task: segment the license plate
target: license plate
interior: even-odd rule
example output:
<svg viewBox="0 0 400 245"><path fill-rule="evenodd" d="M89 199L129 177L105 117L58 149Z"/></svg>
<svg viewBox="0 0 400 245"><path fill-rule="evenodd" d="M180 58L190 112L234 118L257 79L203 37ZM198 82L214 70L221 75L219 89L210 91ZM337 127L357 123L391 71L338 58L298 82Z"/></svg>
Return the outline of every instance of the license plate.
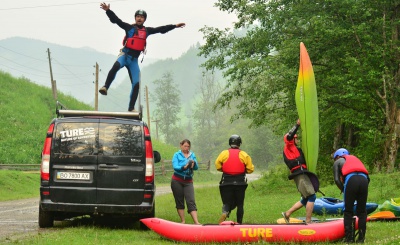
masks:
<svg viewBox="0 0 400 245"><path fill-rule="evenodd" d="M78 172L57 172L57 179L70 180L90 180L90 173Z"/></svg>

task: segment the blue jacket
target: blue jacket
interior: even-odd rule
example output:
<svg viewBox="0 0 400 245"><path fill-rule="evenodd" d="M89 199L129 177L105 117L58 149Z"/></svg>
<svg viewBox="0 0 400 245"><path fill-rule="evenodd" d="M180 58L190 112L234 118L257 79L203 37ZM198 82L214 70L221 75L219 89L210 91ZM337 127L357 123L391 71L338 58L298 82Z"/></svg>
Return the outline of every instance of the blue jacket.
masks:
<svg viewBox="0 0 400 245"><path fill-rule="evenodd" d="M179 150L179 151L175 153L172 159L172 163L174 171L174 175L181 178L185 180L189 180L192 179L193 174L193 170L197 170L198 168L198 163L195 155L194 152L190 151L189 150L190 154L188 158L185 158L185 157L181 150ZM186 169L185 171L184 166L188 163L189 159L194 161L194 165L193 169Z"/></svg>

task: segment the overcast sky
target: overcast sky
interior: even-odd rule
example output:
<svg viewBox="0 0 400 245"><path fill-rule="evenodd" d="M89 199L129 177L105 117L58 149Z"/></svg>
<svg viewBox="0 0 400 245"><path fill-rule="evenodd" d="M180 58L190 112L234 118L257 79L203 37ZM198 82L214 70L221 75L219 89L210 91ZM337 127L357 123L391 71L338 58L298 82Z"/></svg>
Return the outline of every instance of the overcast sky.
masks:
<svg viewBox="0 0 400 245"><path fill-rule="evenodd" d="M38 1L26 0L1 0L0 9L0 21L1 25L0 40L16 36L36 39L65 46L80 48L81 47L90 47L101 52L117 55L122 45L122 39L125 32L115 24L111 23L105 13L100 7L101 1L85 0L42 0ZM134 23L134 14L137 9L144 9L148 16L145 26L154 27L168 24L187 23L185 28L177 28L165 34L156 34L148 37L147 57L156 59L177 58L197 42L204 43L202 33L198 30L206 25L219 28L231 27L236 19L235 15L221 11L213 5L218 0L145 0L141 1L127 0L112 0L106 2L122 21L130 23Z"/></svg>

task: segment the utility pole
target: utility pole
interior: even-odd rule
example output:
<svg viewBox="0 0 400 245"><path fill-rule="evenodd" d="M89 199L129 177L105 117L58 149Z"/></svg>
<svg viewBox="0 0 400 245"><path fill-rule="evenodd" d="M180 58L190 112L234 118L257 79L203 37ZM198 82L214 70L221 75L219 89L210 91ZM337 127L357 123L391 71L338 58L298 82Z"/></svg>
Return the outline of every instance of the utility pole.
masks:
<svg viewBox="0 0 400 245"><path fill-rule="evenodd" d="M158 122L161 120L157 119L151 122L155 122L156 128L156 139L158 140L159 139L158 134Z"/></svg>
<svg viewBox="0 0 400 245"><path fill-rule="evenodd" d="M150 118L149 103L148 92L148 88L146 84L145 89L146 102L147 112L147 120L149 129L151 130L150 123Z"/></svg>
<svg viewBox="0 0 400 245"><path fill-rule="evenodd" d="M98 111L98 85L99 71L99 67L97 61L95 67L96 68L95 71L95 111Z"/></svg>
<svg viewBox="0 0 400 245"><path fill-rule="evenodd" d="M50 69L51 83L52 92L53 96L54 99L57 100L57 91L56 82L57 81L53 80L53 76L51 62L50 53L49 48L47 49L48 55L49 65Z"/></svg>

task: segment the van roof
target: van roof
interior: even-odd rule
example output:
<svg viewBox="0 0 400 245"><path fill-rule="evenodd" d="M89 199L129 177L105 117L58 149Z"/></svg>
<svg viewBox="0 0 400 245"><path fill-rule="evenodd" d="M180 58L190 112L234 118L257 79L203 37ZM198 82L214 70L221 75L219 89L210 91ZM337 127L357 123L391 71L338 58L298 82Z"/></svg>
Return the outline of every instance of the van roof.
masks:
<svg viewBox="0 0 400 245"><path fill-rule="evenodd" d="M93 116L114 117L118 118L131 119L141 120L142 116L141 113L136 111L132 112L116 112L96 111L76 110L57 109L56 111L57 115L58 118L63 117L76 117Z"/></svg>

